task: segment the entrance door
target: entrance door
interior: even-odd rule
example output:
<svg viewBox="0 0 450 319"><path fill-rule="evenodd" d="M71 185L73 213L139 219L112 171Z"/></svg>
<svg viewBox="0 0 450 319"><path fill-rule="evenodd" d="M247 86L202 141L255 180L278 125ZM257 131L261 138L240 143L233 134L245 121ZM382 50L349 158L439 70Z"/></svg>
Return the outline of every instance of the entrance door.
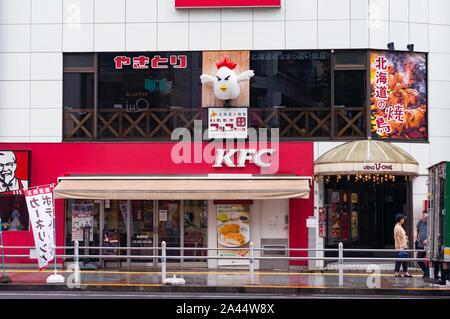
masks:
<svg viewBox="0 0 450 319"><path fill-rule="evenodd" d="M157 221L158 229L158 247L161 247L162 240L166 242L166 247L181 247L181 239L180 232L181 228L180 221L181 201L158 200L158 204ZM166 253L167 256L180 256L180 250L172 250L168 249ZM181 261L178 259L172 259L168 258L166 262L173 263L178 263Z"/></svg>
<svg viewBox="0 0 450 319"><path fill-rule="evenodd" d="M101 226L102 236L102 247L128 247L128 221L129 201L109 200L105 200L103 203L103 212L100 214L103 215L103 225ZM106 249L101 252L106 255L123 255L127 254L127 250ZM109 258L104 260L104 262L114 261L115 263L120 260L121 262L125 261L122 259Z"/></svg>
<svg viewBox="0 0 450 319"><path fill-rule="evenodd" d="M132 249L131 251L133 256L157 256L157 250L147 249L154 246L155 242L154 237L155 236L154 229L154 210L155 202L152 200L132 200L130 205L131 207L131 226L130 230L131 244L132 247L139 247L139 249ZM154 258L140 258L133 260L133 263L149 265L151 266L154 262Z"/></svg>

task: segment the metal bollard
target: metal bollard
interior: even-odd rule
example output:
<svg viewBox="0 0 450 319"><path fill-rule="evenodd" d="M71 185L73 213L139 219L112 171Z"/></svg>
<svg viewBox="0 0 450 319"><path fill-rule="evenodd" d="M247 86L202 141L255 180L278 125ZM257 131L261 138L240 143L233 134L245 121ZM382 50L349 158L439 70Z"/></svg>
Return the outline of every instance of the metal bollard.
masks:
<svg viewBox="0 0 450 319"><path fill-rule="evenodd" d="M250 274L250 282L252 286L254 283L254 243L252 242L250 242L249 254L250 254L249 260Z"/></svg>
<svg viewBox="0 0 450 319"><path fill-rule="evenodd" d="M75 273L75 283L79 285L81 281L80 279L80 275L79 258L79 243L77 239L74 244L74 251Z"/></svg>
<svg viewBox="0 0 450 319"><path fill-rule="evenodd" d="M166 242L164 241L163 240L161 244L162 250L161 256L162 272L162 279L161 279L162 284L165 284L166 280Z"/></svg>
<svg viewBox="0 0 450 319"><path fill-rule="evenodd" d="M341 241L338 246L339 252L338 269L339 267L339 286L343 286L343 245Z"/></svg>

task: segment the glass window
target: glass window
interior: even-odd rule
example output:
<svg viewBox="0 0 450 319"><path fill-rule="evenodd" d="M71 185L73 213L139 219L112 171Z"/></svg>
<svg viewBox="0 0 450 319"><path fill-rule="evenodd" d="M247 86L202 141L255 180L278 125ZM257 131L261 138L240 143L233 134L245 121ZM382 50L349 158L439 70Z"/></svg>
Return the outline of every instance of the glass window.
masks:
<svg viewBox="0 0 450 319"><path fill-rule="evenodd" d="M68 139L81 138L92 138L94 135L93 131L94 117L94 73L64 73L63 97L64 113L64 138Z"/></svg>
<svg viewBox="0 0 450 319"><path fill-rule="evenodd" d="M127 222L128 206L128 202L124 200L105 200L104 217L104 232L108 233L117 232L119 237L119 241L117 246L123 247L127 247ZM119 254L124 254L127 252L122 250L123 251L119 251Z"/></svg>
<svg viewBox="0 0 450 319"><path fill-rule="evenodd" d="M366 86L366 72L363 70L347 70L343 71L334 71L334 82L335 106L356 107L360 107L366 105L366 97L367 93Z"/></svg>
<svg viewBox="0 0 450 319"><path fill-rule="evenodd" d="M331 80L330 76L331 66L331 51L253 51L251 55L250 68L256 73L250 84L250 95L249 126L256 129L263 128L279 128L279 138L318 137L331 137Z"/></svg>
<svg viewBox="0 0 450 319"><path fill-rule="evenodd" d="M63 105L65 109L94 109L94 73L64 73Z"/></svg>
<svg viewBox="0 0 450 319"><path fill-rule="evenodd" d="M334 70L334 76L335 128L334 137L366 137L367 134L366 129L366 98L367 94L366 85L366 70Z"/></svg>
<svg viewBox="0 0 450 319"><path fill-rule="evenodd" d="M70 199L67 200L66 219L66 245L74 245L75 240L79 241L80 246L86 246L85 239L86 231L89 235L89 246L98 247L99 245L99 237L100 203L93 200Z"/></svg>
<svg viewBox="0 0 450 319"><path fill-rule="evenodd" d="M154 215L154 201L150 200L132 200L131 203L131 245L134 247L153 247L154 229L154 225L153 221ZM145 250L131 250L132 255L146 255L146 256L158 253L151 250ZM137 259L133 261L140 262L151 262L152 260Z"/></svg>
<svg viewBox="0 0 450 319"><path fill-rule="evenodd" d="M189 248L207 248L207 227L208 205L208 201L196 200L184 200L184 247ZM208 252L195 250L184 250L184 256L206 256ZM191 260L197 262L202 260L196 259ZM189 261L189 259L184 259L184 261Z"/></svg>
<svg viewBox="0 0 450 319"><path fill-rule="evenodd" d="M337 66L342 65L361 65L365 66L366 56L366 52L362 51L338 51L334 53L335 57L335 63Z"/></svg>
<svg viewBox="0 0 450 319"><path fill-rule="evenodd" d="M64 54L63 58L63 62L64 68L80 68L93 67L94 65L94 55L92 54L78 53L74 54L70 53L72 54Z"/></svg>
<svg viewBox="0 0 450 319"><path fill-rule="evenodd" d="M153 53L109 53L99 54L98 113L99 120L98 125L99 138L170 138L171 132L178 127L192 126L191 119L199 115L201 111L200 104L201 84L199 79L202 71L201 58L201 52Z"/></svg>
<svg viewBox="0 0 450 319"><path fill-rule="evenodd" d="M251 83L251 107L272 107L276 106L295 107L317 107L330 106L330 51L263 51L257 52L253 51L251 55L250 68L255 71L255 76Z"/></svg>
<svg viewBox="0 0 450 319"><path fill-rule="evenodd" d="M0 195L0 209L1 223L2 231L29 231L29 218L28 211L24 195Z"/></svg>

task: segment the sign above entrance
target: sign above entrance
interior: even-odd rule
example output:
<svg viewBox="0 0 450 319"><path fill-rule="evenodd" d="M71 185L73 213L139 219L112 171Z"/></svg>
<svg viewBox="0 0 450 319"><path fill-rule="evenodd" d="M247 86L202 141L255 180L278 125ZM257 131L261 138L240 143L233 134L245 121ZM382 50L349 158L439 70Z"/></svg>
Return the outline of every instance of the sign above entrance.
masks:
<svg viewBox="0 0 450 319"><path fill-rule="evenodd" d="M175 8L183 9L184 8L211 8L244 7L281 7L281 0L175 0Z"/></svg>
<svg viewBox="0 0 450 319"><path fill-rule="evenodd" d="M264 149L257 151L254 149L218 149L216 155L216 159L213 167L222 167L222 163L229 167L244 167L247 160L251 161L255 164L260 167L270 167L272 163L270 162L264 162L262 159L263 156L272 155L276 151L273 149ZM234 162L232 158L234 158L236 154L239 154L237 162L237 166Z"/></svg>

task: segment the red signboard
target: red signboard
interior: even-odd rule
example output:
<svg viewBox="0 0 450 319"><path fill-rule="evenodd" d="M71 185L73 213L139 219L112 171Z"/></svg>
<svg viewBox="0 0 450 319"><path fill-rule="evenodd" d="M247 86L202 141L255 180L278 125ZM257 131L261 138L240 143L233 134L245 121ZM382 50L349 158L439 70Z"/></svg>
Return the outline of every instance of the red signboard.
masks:
<svg viewBox="0 0 450 319"><path fill-rule="evenodd" d="M281 7L281 0L175 0L175 8L197 8L226 7Z"/></svg>

